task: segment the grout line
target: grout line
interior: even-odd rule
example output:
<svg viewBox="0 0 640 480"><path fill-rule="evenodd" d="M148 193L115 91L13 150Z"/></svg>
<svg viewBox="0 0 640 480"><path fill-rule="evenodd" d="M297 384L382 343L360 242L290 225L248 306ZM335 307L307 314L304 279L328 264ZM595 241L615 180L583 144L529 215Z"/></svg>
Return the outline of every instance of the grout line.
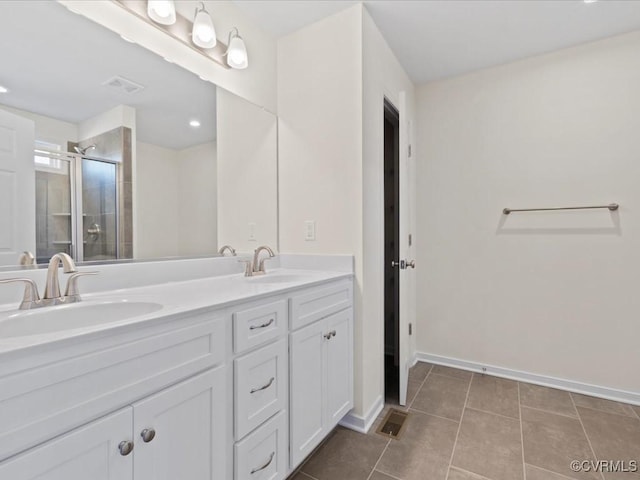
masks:
<svg viewBox="0 0 640 480"><path fill-rule="evenodd" d="M529 465L534 468L542 471L550 473L554 475L562 477L564 479L571 480L575 480L574 478L570 477L568 477L560 473L556 472L550 470L536 465L530 464L525 464L525 468L526 470L526 465Z"/></svg>
<svg viewBox="0 0 640 480"><path fill-rule="evenodd" d="M408 411L412 406L418 396L420 392L430 375L433 368L432 364L424 379L421 383L420 386L417 391L410 403L406 406Z"/></svg>
<svg viewBox="0 0 640 480"><path fill-rule="evenodd" d="M522 409L520 401L520 382L517 382L518 403L519 417L520 429L521 445L522 457L523 475L523 479L526 480L527 476L526 471L526 466L524 450L524 437L522 419Z"/></svg>
<svg viewBox="0 0 640 480"><path fill-rule="evenodd" d="M431 413L420 410L418 409L412 408L407 411L412 412L414 412L433 417L452 422L457 423L461 420L457 420L441 416Z"/></svg>
<svg viewBox="0 0 640 480"><path fill-rule="evenodd" d="M494 412L481 409L475 407L471 407L467 406L466 408L472 410L483 413L497 416L514 421L516 421L519 419L516 417L512 417Z"/></svg>
<svg viewBox="0 0 640 480"><path fill-rule="evenodd" d="M640 418L640 410L638 411L636 411L633 407L633 406L631 407L634 413L639 420Z"/></svg>
<svg viewBox="0 0 640 480"><path fill-rule="evenodd" d="M547 413L560 416L575 420L580 418L577 414L575 416L564 414L549 410L533 407L526 405L523 404L520 406L529 409Z"/></svg>
<svg viewBox="0 0 640 480"><path fill-rule="evenodd" d="M469 397L471 387L473 379L474 373L472 373L467 390L465 400L456 435L454 442L447 472L447 478L452 467L452 463L457 444L457 443L461 428L465 412Z"/></svg>
<svg viewBox="0 0 640 480"><path fill-rule="evenodd" d="M480 480L492 480L488 477L486 477L470 471L463 469L459 467L452 466L451 468L450 466L450 470L463 472L463 473L471 475L474 478L476 478Z"/></svg>
<svg viewBox="0 0 640 480"><path fill-rule="evenodd" d="M388 447L390 445L391 439L389 439L373 467L370 473L367 478L367 480L369 480L375 471L377 467Z"/></svg>
<svg viewBox="0 0 640 480"><path fill-rule="evenodd" d="M570 396L574 408L578 414L578 419L580 423L582 429L589 446L594 459L594 460L598 461L598 458L595 453L595 451L590 440L583 423L581 418L578 412L576 407L575 402L572 396ZM602 480L606 480L602 471L599 471Z"/></svg>
<svg viewBox="0 0 640 480"><path fill-rule="evenodd" d="M377 470L373 469L375 470L372 473L372 474L377 471L378 472L395 480L402 480L402 479L386 472L381 470Z"/></svg>

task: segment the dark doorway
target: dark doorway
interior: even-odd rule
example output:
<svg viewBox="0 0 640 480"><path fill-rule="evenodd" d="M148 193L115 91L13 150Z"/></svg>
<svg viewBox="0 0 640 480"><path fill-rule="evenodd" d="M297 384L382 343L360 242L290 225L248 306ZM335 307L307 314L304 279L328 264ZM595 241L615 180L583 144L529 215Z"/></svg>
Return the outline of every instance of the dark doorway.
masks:
<svg viewBox="0 0 640 480"><path fill-rule="evenodd" d="M400 360L399 356L400 270L398 265L400 260L399 242L400 222L399 208L400 194L399 169L399 111L385 98L384 105L384 195L385 199L384 208L385 241L384 270L385 277L384 308L385 321L384 334L385 384L385 400L397 402L399 398L399 388Z"/></svg>

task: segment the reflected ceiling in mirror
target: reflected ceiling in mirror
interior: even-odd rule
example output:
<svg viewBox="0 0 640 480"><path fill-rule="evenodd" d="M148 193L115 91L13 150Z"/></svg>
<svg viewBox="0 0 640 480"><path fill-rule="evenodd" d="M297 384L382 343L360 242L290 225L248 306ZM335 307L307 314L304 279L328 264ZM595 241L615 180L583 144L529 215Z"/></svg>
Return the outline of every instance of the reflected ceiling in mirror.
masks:
<svg viewBox="0 0 640 480"><path fill-rule="evenodd" d="M103 261L215 255L218 247L217 136L216 87L138 45L129 42L113 32L50 1L2 1L0 5L0 84L9 91L0 95L0 121L14 115L34 121L35 148L48 153L37 153L31 181L36 185L36 198L18 198L17 204L29 204L33 215L19 214L17 208L0 210L0 222L28 230L29 220L37 224L35 240L0 246L0 265L16 265L21 250L33 250L41 264L54 252L67 251L81 261ZM276 153L261 174L276 183ZM274 205L273 224L277 207L276 195L270 185L267 190L275 197L266 202ZM66 155L76 147L85 154ZM265 115L260 108L252 105L257 114ZM29 154L32 163L34 155L32 148ZM273 135L273 153L277 138Z"/></svg>

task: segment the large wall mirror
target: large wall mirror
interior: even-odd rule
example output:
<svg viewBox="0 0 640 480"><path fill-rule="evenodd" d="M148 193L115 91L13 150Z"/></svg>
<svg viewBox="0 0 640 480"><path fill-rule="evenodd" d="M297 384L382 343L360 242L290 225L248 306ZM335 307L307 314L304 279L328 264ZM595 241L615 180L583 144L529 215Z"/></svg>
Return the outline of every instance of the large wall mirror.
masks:
<svg viewBox="0 0 640 480"><path fill-rule="evenodd" d="M248 251L263 243L277 248L277 121L274 115L206 81L58 4L50 1L0 2L0 88L0 134L0 266L16 265L23 250L32 251L41 265L55 252L67 252L80 262L99 262L215 255L222 244L230 244L240 251Z"/></svg>

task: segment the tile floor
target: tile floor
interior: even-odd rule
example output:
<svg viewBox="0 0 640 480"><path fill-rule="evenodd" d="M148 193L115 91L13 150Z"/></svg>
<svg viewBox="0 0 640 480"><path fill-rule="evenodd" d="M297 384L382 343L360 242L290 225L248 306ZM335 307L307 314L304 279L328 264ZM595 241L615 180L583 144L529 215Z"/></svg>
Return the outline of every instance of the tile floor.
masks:
<svg viewBox="0 0 640 480"><path fill-rule="evenodd" d="M573 472L570 467L571 460L607 460L636 461L640 470L640 407L624 404L509 380L418 362L410 371L408 396L410 413L405 430L400 440L388 439L376 433L376 428L389 407L385 407L371 431L366 435L338 427L289 480L564 480L569 479L640 480L640 473Z"/></svg>

